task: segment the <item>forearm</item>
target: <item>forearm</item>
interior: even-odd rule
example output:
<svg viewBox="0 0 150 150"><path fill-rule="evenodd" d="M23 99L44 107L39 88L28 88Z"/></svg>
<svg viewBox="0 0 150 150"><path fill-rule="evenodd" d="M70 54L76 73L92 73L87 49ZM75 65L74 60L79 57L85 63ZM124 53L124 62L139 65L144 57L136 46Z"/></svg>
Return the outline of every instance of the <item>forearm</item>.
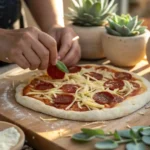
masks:
<svg viewBox="0 0 150 150"><path fill-rule="evenodd" d="M48 30L54 26L58 25L59 26L64 26L63 13L63 1L61 0L43 0L45 1L39 0L26 0L26 2L33 16L40 27L44 32L48 32Z"/></svg>

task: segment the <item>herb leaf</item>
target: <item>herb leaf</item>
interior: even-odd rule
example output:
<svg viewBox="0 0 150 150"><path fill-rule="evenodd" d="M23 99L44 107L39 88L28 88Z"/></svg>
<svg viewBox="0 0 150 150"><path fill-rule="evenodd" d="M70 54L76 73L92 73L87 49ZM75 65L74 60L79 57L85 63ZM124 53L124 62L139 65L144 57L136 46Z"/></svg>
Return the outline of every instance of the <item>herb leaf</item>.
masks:
<svg viewBox="0 0 150 150"><path fill-rule="evenodd" d="M126 149L129 150L146 150L146 147L144 143L141 142L136 144L134 143L129 143L126 145Z"/></svg>
<svg viewBox="0 0 150 150"><path fill-rule="evenodd" d="M121 137L126 138L131 138L130 131L131 130L120 130L122 131L118 131L118 133Z"/></svg>
<svg viewBox="0 0 150 150"><path fill-rule="evenodd" d="M142 137L142 140L145 144L150 145L150 136L146 136L146 135Z"/></svg>
<svg viewBox="0 0 150 150"><path fill-rule="evenodd" d="M143 128L143 131L139 132L143 135L150 135L150 127L146 127L148 128Z"/></svg>
<svg viewBox="0 0 150 150"><path fill-rule="evenodd" d="M97 142L95 145L96 150L97 149L101 149L105 150L114 149L118 147L118 145L115 141L111 140L104 140L106 141Z"/></svg>
<svg viewBox="0 0 150 150"><path fill-rule="evenodd" d="M82 131L82 132L90 136L100 135L104 135L104 131L101 129L90 129L84 128L80 130Z"/></svg>
<svg viewBox="0 0 150 150"><path fill-rule="evenodd" d="M72 137L73 140L84 142L87 142L95 138L94 136L90 136L86 134L82 133L76 133L78 134L74 134Z"/></svg>
<svg viewBox="0 0 150 150"><path fill-rule="evenodd" d="M114 136L115 140L121 140L121 138L119 134L118 135L118 131L115 131Z"/></svg>
<svg viewBox="0 0 150 150"><path fill-rule="evenodd" d="M62 62L58 60L57 59L56 67L63 72L68 73L69 73L69 71L65 64Z"/></svg>

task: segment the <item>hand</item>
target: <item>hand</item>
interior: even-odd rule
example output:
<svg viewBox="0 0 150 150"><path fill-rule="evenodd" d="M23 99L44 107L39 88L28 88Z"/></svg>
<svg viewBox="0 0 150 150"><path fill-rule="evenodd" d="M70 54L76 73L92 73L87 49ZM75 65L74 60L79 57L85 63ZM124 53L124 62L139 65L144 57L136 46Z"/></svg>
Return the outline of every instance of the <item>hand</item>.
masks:
<svg viewBox="0 0 150 150"><path fill-rule="evenodd" d="M59 26L54 26L49 32L49 34L53 37L54 37L57 42L58 52L59 50L58 54L58 58L62 61L68 66L72 66L76 64L79 60L81 56L81 52L80 47L78 41L78 36L76 34L71 28L67 27L64 28Z"/></svg>
<svg viewBox="0 0 150 150"><path fill-rule="evenodd" d="M15 63L17 64L24 69L29 68L32 70L36 69L40 69L43 70L47 68L49 63L55 65L57 60L57 46L56 41L54 38L47 34L34 27L28 27L28 28L16 30L6 30L0 29L0 60L5 61L3 62Z"/></svg>

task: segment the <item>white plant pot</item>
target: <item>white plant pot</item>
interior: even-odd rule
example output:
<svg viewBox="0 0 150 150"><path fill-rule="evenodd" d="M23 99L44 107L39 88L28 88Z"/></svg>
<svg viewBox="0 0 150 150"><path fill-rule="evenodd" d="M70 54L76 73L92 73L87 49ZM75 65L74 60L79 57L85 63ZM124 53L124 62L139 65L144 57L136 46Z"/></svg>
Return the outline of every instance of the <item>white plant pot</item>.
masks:
<svg viewBox="0 0 150 150"><path fill-rule="evenodd" d="M149 32L147 29L146 32L144 34L136 36L130 37L121 37L109 35L109 34L105 32L103 35L102 42L104 53L105 55L111 62L112 63L117 66L128 67L136 65L138 62L144 58L146 51L146 47L148 40L149 36Z"/></svg>
<svg viewBox="0 0 150 150"><path fill-rule="evenodd" d="M147 59L150 65L150 37L149 39L147 45L146 53Z"/></svg>
<svg viewBox="0 0 150 150"><path fill-rule="evenodd" d="M104 58L104 53L102 49L102 42L101 44L102 35L105 31L105 28L101 26L99 27L84 27L72 25L68 25L71 26L79 37L79 42L81 47L81 51L82 55L81 55L83 59L97 59Z"/></svg>

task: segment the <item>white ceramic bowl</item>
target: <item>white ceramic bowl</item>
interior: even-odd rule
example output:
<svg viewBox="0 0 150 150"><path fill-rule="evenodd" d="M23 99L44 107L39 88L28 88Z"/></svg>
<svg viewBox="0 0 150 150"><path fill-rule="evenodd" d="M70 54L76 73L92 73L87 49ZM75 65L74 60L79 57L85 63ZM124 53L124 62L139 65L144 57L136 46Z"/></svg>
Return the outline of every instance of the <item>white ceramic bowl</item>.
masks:
<svg viewBox="0 0 150 150"><path fill-rule="evenodd" d="M13 150L21 150L24 144L25 138L24 132L17 126L13 124L7 122L1 121L0 122L0 131L4 130L8 128L13 127L20 133L20 137L18 142L17 145L16 145L10 149Z"/></svg>

